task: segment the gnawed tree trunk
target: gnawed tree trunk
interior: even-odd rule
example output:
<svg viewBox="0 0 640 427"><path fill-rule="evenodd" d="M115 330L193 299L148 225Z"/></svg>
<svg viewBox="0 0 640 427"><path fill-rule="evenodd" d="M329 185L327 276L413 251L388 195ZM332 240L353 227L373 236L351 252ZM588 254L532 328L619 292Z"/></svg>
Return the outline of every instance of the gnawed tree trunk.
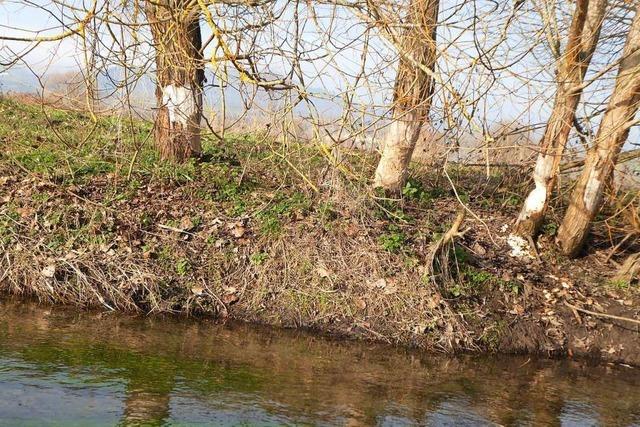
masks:
<svg viewBox="0 0 640 427"><path fill-rule="evenodd" d="M534 237L541 227L556 180L562 155L566 145L575 117L575 113L581 97L584 78L598 41L607 5L607 0L577 0L565 53L560 59L557 75L557 90L552 111L543 136L533 175L535 186L526 199L516 222L515 233L527 237Z"/></svg>
<svg viewBox="0 0 640 427"><path fill-rule="evenodd" d="M638 109L640 97L640 5L638 5L623 51L623 59L620 65L614 88L598 130L594 145L587 155L584 169L572 193L569 206L558 232L558 241L564 253L568 256L577 256L587 237L592 221L601 208L604 188L611 179L619 153L627 138L630 127Z"/></svg>
<svg viewBox="0 0 640 427"><path fill-rule="evenodd" d="M414 64L419 63L433 74L437 57L436 44L436 34L439 5L439 0L411 0L408 22L414 25L406 30L403 36L403 43L400 61L394 89L394 105L392 122L384 138L382 155L375 173L374 186L396 193L401 191L407 177L409 164L421 129L429 114L434 85L433 75Z"/></svg>
<svg viewBox="0 0 640 427"><path fill-rule="evenodd" d="M640 276L640 253L636 253L629 256L617 272L613 280L615 281L622 282L630 283L636 279Z"/></svg>
<svg viewBox="0 0 640 427"><path fill-rule="evenodd" d="M201 50L202 44L199 20L199 9L196 3L188 0L151 0L146 2L146 12L150 25L156 52L156 66L157 80L156 95L158 107L156 116L154 132L156 145L162 158L179 162L201 154L200 129L202 114L204 71L203 59Z"/></svg>

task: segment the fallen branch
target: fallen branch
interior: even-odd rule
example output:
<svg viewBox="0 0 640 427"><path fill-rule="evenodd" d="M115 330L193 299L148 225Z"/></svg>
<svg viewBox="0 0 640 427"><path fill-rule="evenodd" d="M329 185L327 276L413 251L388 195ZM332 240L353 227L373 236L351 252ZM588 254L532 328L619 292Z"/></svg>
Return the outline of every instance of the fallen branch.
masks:
<svg viewBox="0 0 640 427"><path fill-rule="evenodd" d="M599 313L595 312L575 306L564 300L565 305L566 305L573 310L577 311L596 317L606 318L623 321L634 323L640 325L640 320L620 316L612 315L604 313Z"/></svg>
<svg viewBox="0 0 640 427"><path fill-rule="evenodd" d="M618 158L616 164L621 164L635 159L640 157L640 149L634 149L621 153ZM565 163L560 166L560 173L566 173L572 170L583 166L585 162L585 159L580 159Z"/></svg>
<svg viewBox="0 0 640 427"><path fill-rule="evenodd" d="M157 226L162 229L169 230L167 231L172 231L177 233L191 235L191 236L195 236L196 235L186 230L162 224L158 224Z"/></svg>
<svg viewBox="0 0 640 427"><path fill-rule="evenodd" d="M431 248L428 255L426 267L431 280L436 286L441 287L453 281L452 275L450 272L450 262L449 258L454 248L454 238L463 236L464 232L459 231L465 217L465 211L461 209L458 213L453 223L449 229ZM439 276L440 280L435 279Z"/></svg>

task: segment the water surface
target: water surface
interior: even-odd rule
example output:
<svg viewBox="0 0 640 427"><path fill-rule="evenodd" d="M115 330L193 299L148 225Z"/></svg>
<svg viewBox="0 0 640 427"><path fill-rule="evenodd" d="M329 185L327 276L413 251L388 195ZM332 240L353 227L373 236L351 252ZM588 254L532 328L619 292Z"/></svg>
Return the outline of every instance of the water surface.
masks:
<svg viewBox="0 0 640 427"><path fill-rule="evenodd" d="M591 366L588 362L539 360L523 357L438 357L386 346L330 340L300 332L282 331L246 325L217 325L212 322L138 317L0 302L0 426L187 425L378 425L385 426L408 425L640 425L640 369L608 365Z"/></svg>

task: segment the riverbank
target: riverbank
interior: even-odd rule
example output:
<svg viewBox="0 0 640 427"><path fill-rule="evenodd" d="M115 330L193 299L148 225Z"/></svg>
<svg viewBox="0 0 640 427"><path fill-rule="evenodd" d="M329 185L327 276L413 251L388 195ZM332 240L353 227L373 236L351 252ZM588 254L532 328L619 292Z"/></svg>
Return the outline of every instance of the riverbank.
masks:
<svg viewBox="0 0 640 427"><path fill-rule="evenodd" d="M94 123L84 115L4 98L0 102L0 137L5 148L0 155L0 291L50 302L142 313L177 313L247 321L289 328L308 328L328 334L443 351L473 351L585 356L640 366L640 326L632 321L612 319L603 315L639 320L640 300L637 285L612 281L613 272L605 260L608 250L603 224L597 224L587 256L570 262L553 251L554 213L540 240L540 258L510 256L509 231L527 183L516 171L502 171L487 178L483 171L459 167L447 168L447 175L415 172L400 201L387 200L366 190L376 157L361 152L342 151L339 169L329 166L324 153L316 147L292 142L277 144L269 134L228 135L223 142L205 138L203 159L178 166L159 161L149 143L150 123L105 116ZM426 262L435 243L450 229L462 201L469 209L450 257L454 281L441 281Z"/></svg>

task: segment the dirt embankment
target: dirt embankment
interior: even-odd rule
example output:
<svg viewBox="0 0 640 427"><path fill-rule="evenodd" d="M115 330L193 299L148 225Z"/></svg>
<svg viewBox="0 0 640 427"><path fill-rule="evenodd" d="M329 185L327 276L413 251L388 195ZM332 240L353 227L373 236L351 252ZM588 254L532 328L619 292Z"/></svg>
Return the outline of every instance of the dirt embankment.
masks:
<svg viewBox="0 0 640 427"><path fill-rule="evenodd" d="M502 174L489 178L472 170L449 170L456 192L443 176L416 173L399 202L374 196L354 176L368 177L375 160L360 152L345 155L349 173L332 172L317 150L303 145L292 147L285 163L266 138L238 137L223 143L206 142L205 159L177 167L157 161L151 149L123 151L127 141L112 140L110 124L98 127L89 143L61 147L45 126L22 129L18 125L27 115L38 120L38 111L11 106L13 125L5 119L0 135L8 149L0 156L0 292L36 297L42 301L147 313L176 312L243 320L284 327L302 327L351 338L375 340L439 351L493 351L566 356L586 355L609 361L640 365L640 301L636 284L612 282L607 246L598 227L588 255L574 262L562 258L553 250L553 214L540 241L540 257L513 257L507 237L520 200L522 178ZM448 229L460 208L459 197L470 210L449 257L453 281L444 282L425 264L432 246ZM63 116L45 123L61 127L57 133L76 132L83 118Z"/></svg>

